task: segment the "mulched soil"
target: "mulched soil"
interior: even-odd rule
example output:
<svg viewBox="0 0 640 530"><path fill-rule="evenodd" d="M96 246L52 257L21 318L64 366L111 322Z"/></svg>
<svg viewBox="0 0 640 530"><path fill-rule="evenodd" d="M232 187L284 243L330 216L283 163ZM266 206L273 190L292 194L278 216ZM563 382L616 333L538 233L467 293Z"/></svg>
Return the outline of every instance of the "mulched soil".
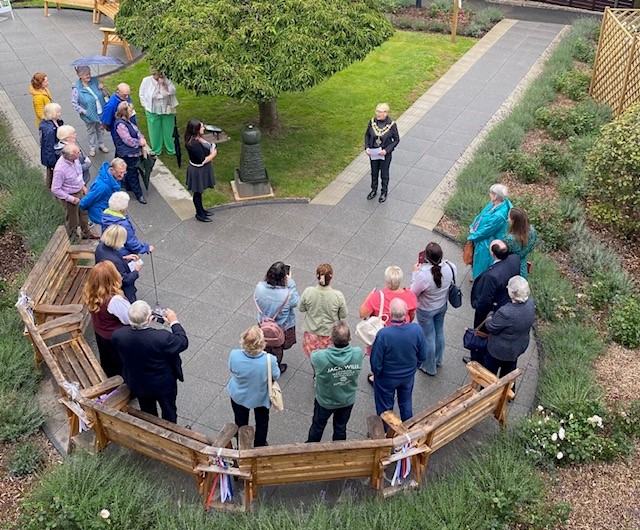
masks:
<svg viewBox="0 0 640 530"><path fill-rule="evenodd" d="M0 280L9 281L14 278L17 273L30 265L31 261L30 255L20 236L10 230L5 230L0 236Z"/></svg>

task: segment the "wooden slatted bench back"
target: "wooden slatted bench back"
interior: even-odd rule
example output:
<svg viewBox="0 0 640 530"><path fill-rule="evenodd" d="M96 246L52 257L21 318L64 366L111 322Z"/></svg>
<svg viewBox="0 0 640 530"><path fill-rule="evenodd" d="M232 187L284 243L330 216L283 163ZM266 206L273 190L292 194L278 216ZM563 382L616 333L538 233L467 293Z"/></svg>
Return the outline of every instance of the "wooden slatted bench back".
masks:
<svg viewBox="0 0 640 530"><path fill-rule="evenodd" d="M75 338L58 343L49 347L51 355L62 371L66 380L72 382L78 382L81 389L87 388L98 384L107 379L105 372L87 342L82 335L78 334Z"/></svg>
<svg viewBox="0 0 640 530"><path fill-rule="evenodd" d="M61 8L61 4L77 7L87 8L94 10L95 8L95 0L64 0L61 2L52 1L48 0L44 0L44 15L45 17L49 16L48 10L50 4L54 6L59 10Z"/></svg>
<svg viewBox="0 0 640 530"><path fill-rule="evenodd" d="M111 20L114 21L117 14L119 10L119 1L95 0L95 9L96 15L93 23L101 23L101 16L104 15Z"/></svg>

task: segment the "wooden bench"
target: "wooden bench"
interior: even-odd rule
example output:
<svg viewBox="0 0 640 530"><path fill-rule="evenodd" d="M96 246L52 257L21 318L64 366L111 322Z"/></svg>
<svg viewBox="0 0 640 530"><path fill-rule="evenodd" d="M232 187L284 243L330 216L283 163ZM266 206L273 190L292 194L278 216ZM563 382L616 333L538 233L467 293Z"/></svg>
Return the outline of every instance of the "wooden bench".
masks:
<svg viewBox="0 0 640 530"><path fill-rule="evenodd" d="M108 46L119 46L123 47L128 61L133 61L133 56L129 45L126 40L117 35L114 28L101 27L100 29L103 33L102 53L103 57L107 55L107 50Z"/></svg>
<svg viewBox="0 0 640 530"><path fill-rule="evenodd" d="M100 24L102 15L104 15L111 20L114 21L117 14L119 10L119 1L101 0L94 0L94 18L93 22L96 24Z"/></svg>
<svg viewBox="0 0 640 530"><path fill-rule="evenodd" d="M427 434L416 443L418 447L427 446L429 450L412 456L412 463L416 481L420 483L430 455L486 418L493 415L504 429L506 425L506 409L508 401L515 396L512 390L515 379L521 375L521 370L517 369L501 379L476 362L471 362L466 365L471 377L471 382L435 404L404 422L392 411L385 411L380 417L388 426L387 437L394 437L421 429Z"/></svg>
<svg viewBox="0 0 640 530"><path fill-rule="evenodd" d="M93 10L93 19L95 24L96 13L95 6L96 0L65 0L62 2L44 0L44 16L47 17L49 16L49 4L54 4L57 10L61 9L61 5L77 7L86 8Z"/></svg>
<svg viewBox="0 0 640 530"><path fill-rule="evenodd" d="M100 404L81 395L77 401L81 408L80 417L92 426L95 436L95 447L98 451L103 449L110 443L115 443L160 461L170 466L191 474L194 478L200 494L206 499L212 488L214 476L219 473L242 477L246 475L233 465L224 470L215 464L215 459L218 455L228 461L239 460L239 451L231 449L232 441L238 430L234 424L227 424L214 439L205 435L140 411L128 406L122 411L112 408L108 403ZM232 505L212 501L211 506L221 509L232 509Z"/></svg>

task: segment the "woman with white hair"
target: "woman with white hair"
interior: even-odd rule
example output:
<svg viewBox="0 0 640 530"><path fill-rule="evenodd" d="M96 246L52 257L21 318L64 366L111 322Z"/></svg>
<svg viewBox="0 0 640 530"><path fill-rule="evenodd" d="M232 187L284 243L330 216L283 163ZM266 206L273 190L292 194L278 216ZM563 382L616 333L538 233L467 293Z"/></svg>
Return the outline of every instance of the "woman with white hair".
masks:
<svg viewBox="0 0 640 530"><path fill-rule="evenodd" d="M102 221L102 230L105 231L111 225L116 224L125 228L127 235L124 245L120 252L124 256L130 254L145 254L153 252L154 246L147 243L140 242L136 236L135 231L130 217L126 212L130 199L128 193L121 191L113 193L109 200L109 207L103 212Z"/></svg>
<svg viewBox="0 0 640 530"><path fill-rule="evenodd" d="M57 128L56 135L58 141L54 147L56 155L59 158L65 145L74 144L72 145L77 145L80 150L80 155L79 159L83 174L83 180L86 186L90 179L89 169L91 166L91 159L86 156L77 142L77 136L75 128L70 125L63 125Z"/></svg>
<svg viewBox="0 0 640 530"><path fill-rule="evenodd" d="M40 122L39 126L41 153L41 163L46 169L46 186L50 189L52 184L54 168L58 159L55 150L55 146L57 142L57 129L64 124L61 118L61 108L59 104L55 103L49 103L44 106L43 113L43 118Z"/></svg>
<svg viewBox="0 0 640 530"><path fill-rule="evenodd" d="M375 117L370 120L364 137L365 151L370 158L371 172L371 190L367 197L369 201L377 195L378 183L381 180L381 193L379 199L380 203L385 202L387 197L390 165L393 151L400 141L397 125L389 116L389 104L380 102L375 109Z"/></svg>
<svg viewBox="0 0 640 530"><path fill-rule="evenodd" d="M117 224L112 224L102 234L100 242L95 251L95 260L96 264L104 261L110 261L116 268L122 278L122 283L121 287L127 300L131 303L135 302L137 298L136 294L137 290L135 286L135 282L138 278L141 265L136 254L128 254L123 256L120 251L123 248L127 238L127 233L125 228Z"/></svg>
<svg viewBox="0 0 640 530"><path fill-rule="evenodd" d="M397 266L393 265L386 268L384 273L385 281L385 288L381 290L373 290L360 307L359 314L360 318L367 318L371 316L379 316L389 325L391 321L389 306L392 300L396 298L400 298L406 303L407 307L406 320L411 323L414 320L418 303L416 295L408 288L402 287L403 275L402 269ZM373 374L369 374L368 379L369 383L373 385ZM366 355L370 355L372 347L368 347L366 351ZM383 304L381 308L381 298L383 298Z"/></svg>
<svg viewBox="0 0 640 530"><path fill-rule="evenodd" d="M104 128L100 121L104 106L109 95L102 83L99 79L91 76L91 70L89 66L79 66L75 69L79 79L72 85L71 105L79 114L81 119L85 123L89 145L89 156L95 156L97 147L104 153L108 153L108 149L104 143L106 136Z"/></svg>
<svg viewBox="0 0 640 530"><path fill-rule="evenodd" d="M501 184L493 184L489 189L489 202L471 224L467 240L473 243L474 247L473 260L473 280L477 277L493 263L489 248L492 240L503 239L508 225L508 215L512 205L508 198L508 188Z"/></svg>
<svg viewBox="0 0 640 530"><path fill-rule="evenodd" d="M527 280L520 276L514 276L508 282L507 289L511 302L500 307L495 313L490 312L485 325L489 333L487 349L488 353L485 357L484 366L492 372L502 377L515 370L518 357L524 353L529 345L530 333L535 317L535 309L534 302L530 295L530 289Z"/></svg>

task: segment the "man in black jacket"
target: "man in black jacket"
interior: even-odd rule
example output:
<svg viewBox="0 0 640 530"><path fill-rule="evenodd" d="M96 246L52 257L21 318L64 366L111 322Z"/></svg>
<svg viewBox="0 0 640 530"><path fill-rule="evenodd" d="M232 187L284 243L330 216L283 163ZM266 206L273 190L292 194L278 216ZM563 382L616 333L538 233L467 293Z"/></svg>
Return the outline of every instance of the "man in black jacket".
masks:
<svg viewBox="0 0 640 530"><path fill-rule="evenodd" d="M507 289L507 285L510 278L519 274L520 270L520 261L517 255L511 254L505 242L500 240L493 240L490 246L491 254L495 261L491 266L477 277L474 281L470 297L471 305L475 310L474 321L474 327L478 327L487 317L490 311L494 311L510 301ZM471 356L464 356L462 360L466 363L472 360L482 364L486 350L471 350ZM486 332L484 325L480 330Z"/></svg>
<svg viewBox="0 0 640 530"><path fill-rule="evenodd" d="M133 395L137 397L142 411L157 416L157 405L160 405L163 419L176 423L177 419L176 399L177 395L177 380L183 381L182 362L179 354L188 348L188 341L185 331L178 321L174 311L168 308L164 317L172 331L151 328L152 312L147 302L139 300L133 303L129 310L130 327L126 326L114 332L111 340L121 357L123 364L123 376Z"/></svg>

